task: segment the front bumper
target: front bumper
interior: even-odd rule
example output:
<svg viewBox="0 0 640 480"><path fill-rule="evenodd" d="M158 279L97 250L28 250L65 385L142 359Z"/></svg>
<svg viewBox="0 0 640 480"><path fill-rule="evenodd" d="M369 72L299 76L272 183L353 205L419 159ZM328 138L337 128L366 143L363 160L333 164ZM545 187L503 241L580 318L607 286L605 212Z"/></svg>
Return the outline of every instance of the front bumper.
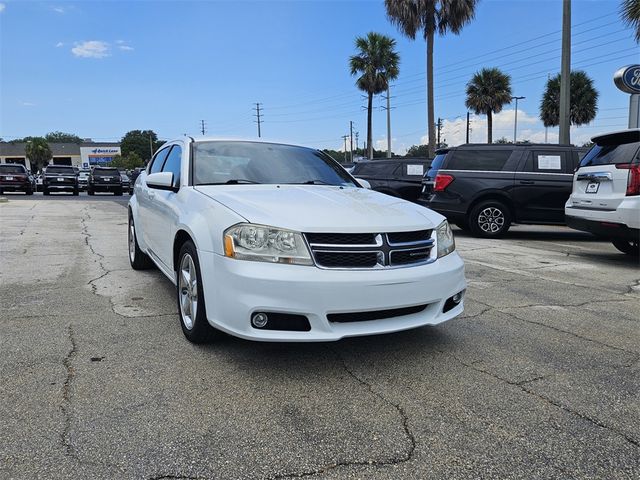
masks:
<svg viewBox="0 0 640 480"><path fill-rule="evenodd" d="M24 191L32 189L32 185L30 181L21 182L3 181L0 184L0 189L7 191Z"/></svg>
<svg viewBox="0 0 640 480"><path fill-rule="evenodd" d="M314 267L264 263L231 259L214 253L198 251L208 318L214 327L241 338L264 341L334 341L345 337L389 333L429 325L436 325L453 318L463 312L463 301L447 312L442 313L446 299L466 289L463 261L455 252L430 264L414 267L378 270L327 270ZM311 327L309 332L254 329L250 323L251 315L256 312L274 312L307 316ZM329 322L326 314L372 311L409 307L424 304L429 305L421 312L386 319L338 323Z"/></svg>

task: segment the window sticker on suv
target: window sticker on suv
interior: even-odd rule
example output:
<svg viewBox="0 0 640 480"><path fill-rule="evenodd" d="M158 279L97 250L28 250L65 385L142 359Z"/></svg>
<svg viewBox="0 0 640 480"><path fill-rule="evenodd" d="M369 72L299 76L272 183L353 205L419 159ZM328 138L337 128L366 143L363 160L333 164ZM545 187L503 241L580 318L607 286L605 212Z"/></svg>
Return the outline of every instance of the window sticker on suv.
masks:
<svg viewBox="0 0 640 480"><path fill-rule="evenodd" d="M537 168L540 170L562 170L561 159L561 155L537 155Z"/></svg>
<svg viewBox="0 0 640 480"><path fill-rule="evenodd" d="M408 164L407 167L407 175L417 175L422 176L424 173L423 165L419 164Z"/></svg>

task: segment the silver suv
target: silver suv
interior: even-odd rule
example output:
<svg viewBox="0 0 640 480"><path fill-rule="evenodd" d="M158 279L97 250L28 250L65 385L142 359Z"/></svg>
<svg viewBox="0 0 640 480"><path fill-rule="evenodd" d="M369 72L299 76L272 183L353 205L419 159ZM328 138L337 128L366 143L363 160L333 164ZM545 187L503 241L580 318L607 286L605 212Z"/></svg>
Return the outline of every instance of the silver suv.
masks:
<svg viewBox="0 0 640 480"><path fill-rule="evenodd" d="M621 251L627 254L636 256L640 254L640 129L632 129L598 136L593 138L594 145L581 161L574 175L572 193L565 206L566 224L572 228L589 232L609 240Z"/></svg>

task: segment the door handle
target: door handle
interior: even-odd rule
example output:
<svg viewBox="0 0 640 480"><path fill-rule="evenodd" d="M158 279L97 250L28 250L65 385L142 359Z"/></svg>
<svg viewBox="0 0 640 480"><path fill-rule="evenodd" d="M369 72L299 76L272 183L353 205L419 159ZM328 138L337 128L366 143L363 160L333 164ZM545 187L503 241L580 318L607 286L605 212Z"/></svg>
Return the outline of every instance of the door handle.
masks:
<svg viewBox="0 0 640 480"><path fill-rule="evenodd" d="M520 184L525 185L533 185L536 183L533 181L527 181L523 180L519 182Z"/></svg>

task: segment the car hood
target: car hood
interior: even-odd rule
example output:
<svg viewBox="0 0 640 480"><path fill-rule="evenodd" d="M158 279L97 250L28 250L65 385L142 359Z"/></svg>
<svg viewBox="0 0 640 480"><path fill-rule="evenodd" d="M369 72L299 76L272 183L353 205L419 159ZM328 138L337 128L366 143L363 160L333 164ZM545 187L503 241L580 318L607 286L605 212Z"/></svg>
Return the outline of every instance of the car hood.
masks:
<svg viewBox="0 0 640 480"><path fill-rule="evenodd" d="M346 187L311 185L217 185L195 187L198 191L229 208L252 223L267 225L304 232L374 232L407 231L435 228L445 218L439 214L416 204L367 189Z"/></svg>

